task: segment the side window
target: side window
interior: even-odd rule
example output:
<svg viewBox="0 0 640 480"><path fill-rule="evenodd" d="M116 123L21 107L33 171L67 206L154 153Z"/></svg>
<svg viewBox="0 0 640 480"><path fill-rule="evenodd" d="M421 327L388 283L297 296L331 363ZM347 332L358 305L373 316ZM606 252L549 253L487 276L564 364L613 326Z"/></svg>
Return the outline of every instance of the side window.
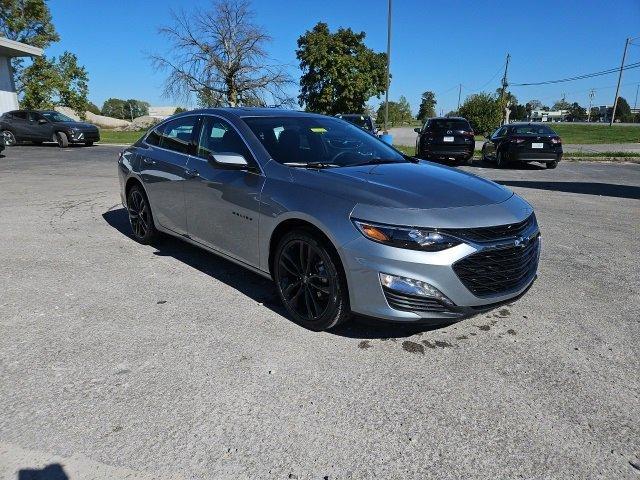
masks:
<svg viewBox="0 0 640 480"><path fill-rule="evenodd" d="M165 124L160 139L160 147L180 153L189 154L191 144L193 139L193 135L198 117L196 116L187 116L189 117L178 118Z"/></svg>
<svg viewBox="0 0 640 480"><path fill-rule="evenodd" d="M505 127L501 127L503 128L498 129L493 136L496 137L500 137L504 136L505 132L506 132L506 128Z"/></svg>
<svg viewBox="0 0 640 480"><path fill-rule="evenodd" d="M211 154L222 153L232 153L242 155L248 162L252 162L252 157L243 140L234 128L225 121L215 117L205 116L199 139L197 155L206 160Z"/></svg>
<svg viewBox="0 0 640 480"><path fill-rule="evenodd" d="M13 113L12 111L12 115L15 119L22 120L27 120L27 112L23 111L14 111Z"/></svg>
<svg viewBox="0 0 640 480"><path fill-rule="evenodd" d="M36 122L44 118L42 115L36 112L30 112L28 115L28 119L33 122Z"/></svg>
<svg viewBox="0 0 640 480"><path fill-rule="evenodd" d="M163 128L164 130L164 124L153 129L147 136L145 140L145 142L149 145L155 146L159 146L162 133Z"/></svg>

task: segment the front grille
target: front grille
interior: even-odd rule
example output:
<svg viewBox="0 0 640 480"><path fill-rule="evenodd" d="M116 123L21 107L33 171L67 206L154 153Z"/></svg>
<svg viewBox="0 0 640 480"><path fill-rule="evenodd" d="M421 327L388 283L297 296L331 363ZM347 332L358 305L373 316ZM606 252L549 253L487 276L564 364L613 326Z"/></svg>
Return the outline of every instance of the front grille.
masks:
<svg viewBox="0 0 640 480"><path fill-rule="evenodd" d="M536 273L539 255L539 235L535 235L526 245L514 245L482 250L460 260L453 265L453 269L462 282L475 296L482 297L503 294L518 290L527 285L532 280Z"/></svg>
<svg viewBox="0 0 640 480"><path fill-rule="evenodd" d="M440 312L438 313L451 311L448 308L436 299L405 294L396 292L384 287L383 288L384 294L390 307L397 310L413 312Z"/></svg>
<svg viewBox="0 0 640 480"><path fill-rule="evenodd" d="M531 229L537 228L536 215L532 213L528 218L520 222L512 224L488 227L461 229L444 229L438 230L444 233L447 233L453 236L479 243L492 242L513 238L516 238Z"/></svg>

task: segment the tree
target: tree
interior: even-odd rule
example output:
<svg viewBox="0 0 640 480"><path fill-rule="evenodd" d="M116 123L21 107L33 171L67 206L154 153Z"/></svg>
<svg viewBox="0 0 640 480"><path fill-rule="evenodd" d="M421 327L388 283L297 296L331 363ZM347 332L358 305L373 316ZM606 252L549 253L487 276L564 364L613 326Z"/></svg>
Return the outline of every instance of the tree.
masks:
<svg viewBox="0 0 640 480"><path fill-rule="evenodd" d="M189 111L185 108L180 106L175 109L174 114L185 113L183 112Z"/></svg>
<svg viewBox="0 0 640 480"><path fill-rule="evenodd" d="M568 110L571 108L571 104L564 99L564 98L557 101L553 104L552 109L555 111L564 110Z"/></svg>
<svg viewBox="0 0 640 480"><path fill-rule="evenodd" d="M297 41L298 48L296 54L302 73L300 81L301 92L298 98L300 106L304 106L306 110L328 114L345 113L360 113L364 111L366 101L373 96L379 97L385 91L386 77L386 54L373 51L364 44L365 32L356 33L349 28L339 28L336 33L331 33L327 24L319 22L311 30L304 33Z"/></svg>
<svg viewBox="0 0 640 480"><path fill-rule="evenodd" d="M618 101L616 107L615 118L620 120L622 122L633 122L634 116L631 111L631 109L627 101L622 97L618 97Z"/></svg>
<svg viewBox="0 0 640 480"><path fill-rule="evenodd" d="M416 117L419 121L420 120L423 124L427 118L434 117L436 116L435 105L437 104L434 92L430 91L425 91L422 95L418 113Z"/></svg>
<svg viewBox="0 0 640 480"><path fill-rule="evenodd" d="M106 116L133 121L133 119L141 116L148 115L149 111L149 103L141 100L131 99L125 100L114 98L110 98L103 103L102 114Z"/></svg>
<svg viewBox="0 0 640 480"><path fill-rule="evenodd" d="M516 105L512 105L511 110L511 114L510 119L513 120L522 120L526 119L527 115L528 115L527 110L525 105L517 104Z"/></svg>
<svg viewBox="0 0 640 480"><path fill-rule="evenodd" d="M460 107L459 114L469 120L474 130L480 133L487 133L492 131L500 124L503 114L499 100L487 93L482 92L478 94L474 94L468 97Z"/></svg>
<svg viewBox="0 0 640 480"><path fill-rule="evenodd" d="M394 126L401 125L411 122L413 117L411 111L410 106L407 100L403 95L398 102L393 101L389 101L389 122L392 127ZM384 124L385 108L385 102L383 101L379 106L376 117L376 123L380 124Z"/></svg>
<svg viewBox="0 0 640 480"><path fill-rule="evenodd" d="M75 110L83 118L88 105L88 77L85 68L78 65L76 56L65 51L58 61L54 56L50 60L45 56L35 58L30 66L24 69L22 76L24 83L24 87L21 97L22 108L35 109L50 109L57 105L67 106Z"/></svg>
<svg viewBox="0 0 640 480"><path fill-rule="evenodd" d="M96 115L101 115L101 111L99 107L93 103L92 102L88 102L86 109L87 111L92 113Z"/></svg>
<svg viewBox="0 0 640 480"><path fill-rule="evenodd" d="M585 108L581 106L576 102L575 102L569 106L569 117L574 121L582 121L586 120L587 116L587 112Z"/></svg>
<svg viewBox="0 0 640 480"><path fill-rule="evenodd" d="M272 39L261 27L253 23L254 14L247 0L216 0L206 9L194 8L189 11L172 12L173 26L162 27L159 32L173 46L168 55L151 55L152 64L159 70L168 72L164 92L169 97L185 99L193 95L202 106L234 106L259 101L264 103L269 96L278 103L290 101L284 90L292 81L283 66L269 63L265 47Z"/></svg>
<svg viewBox="0 0 640 480"><path fill-rule="evenodd" d="M45 0L0 0L0 35L12 40L24 43L41 48L45 48L54 42L58 41L59 37L52 22L51 15ZM25 83L23 79L24 67L24 58L14 58L11 63L15 73L16 87L19 95L23 94Z"/></svg>

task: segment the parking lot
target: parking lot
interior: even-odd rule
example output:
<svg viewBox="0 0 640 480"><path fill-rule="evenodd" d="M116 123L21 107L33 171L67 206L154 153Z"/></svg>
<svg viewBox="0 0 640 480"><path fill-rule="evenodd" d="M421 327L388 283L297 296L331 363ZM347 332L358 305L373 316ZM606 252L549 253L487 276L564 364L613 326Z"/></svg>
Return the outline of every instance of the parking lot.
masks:
<svg viewBox="0 0 640 480"><path fill-rule="evenodd" d="M0 478L12 477L16 471L60 463L68 473L90 472L98 478L438 478L505 478L638 479L640 475L640 282L638 266L640 211L640 165L562 162L555 171L533 166L500 171L477 163L464 169L503 183L527 199L536 209L544 243L538 280L527 294L515 303L447 327L431 329L375 324L361 320L328 333L308 332L287 319L270 282L235 265L170 238L155 246L143 246L130 239L126 213L120 204L116 168L118 147L69 148L20 146L7 149L0 161L0 457Z"/></svg>

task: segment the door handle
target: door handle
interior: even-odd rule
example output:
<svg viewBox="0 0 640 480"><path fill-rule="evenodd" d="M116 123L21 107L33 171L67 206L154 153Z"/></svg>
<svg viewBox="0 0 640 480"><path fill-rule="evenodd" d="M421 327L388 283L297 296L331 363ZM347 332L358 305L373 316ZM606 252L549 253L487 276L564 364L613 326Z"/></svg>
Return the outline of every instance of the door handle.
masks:
<svg viewBox="0 0 640 480"><path fill-rule="evenodd" d="M156 163L156 161L147 157L144 157L143 155L142 159L143 163L150 165L155 165Z"/></svg>
<svg viewBox="0 0 640 480"><path fill-rule="evenodd" d="M187 169L185 172L186 177L189 178L194 178L199 176L199 172L197 170L193 169Z"/></svg>

